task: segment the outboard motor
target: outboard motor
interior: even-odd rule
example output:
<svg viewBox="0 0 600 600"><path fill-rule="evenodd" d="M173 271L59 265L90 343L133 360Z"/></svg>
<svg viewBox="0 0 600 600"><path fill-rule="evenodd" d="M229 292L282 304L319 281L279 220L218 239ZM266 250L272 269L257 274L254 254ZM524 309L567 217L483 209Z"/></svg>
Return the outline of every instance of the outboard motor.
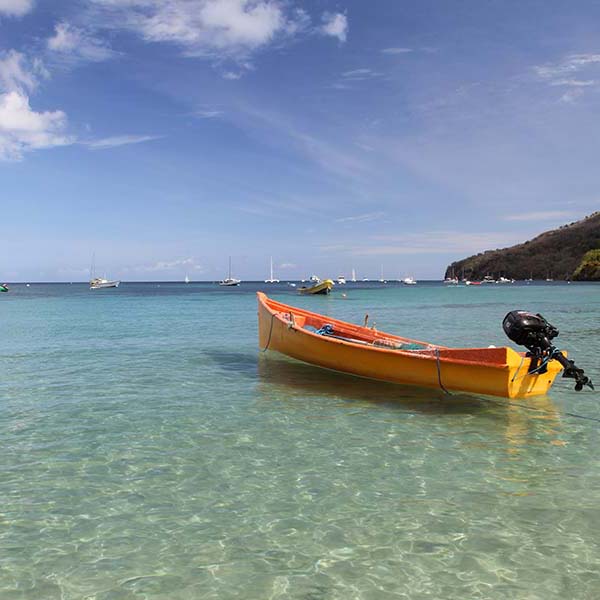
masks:
<svg viewBox="0 0 600 600"><path fill-rule="evenodd" d="M564 367L563 377L575 379L575 391L581 391L585 385L594 389L591 379L585 375L583 369L578 368L573 361L568 359L552 344L551 340L558 336L559 332L557 328L552 325L540 314L534 314L526 311L516 310L508 313L505 317L502 324L505 334L515 343L528 349L527 356L532 357L529 373L544 373L547 369L547 363L554 358Z"/></svg>

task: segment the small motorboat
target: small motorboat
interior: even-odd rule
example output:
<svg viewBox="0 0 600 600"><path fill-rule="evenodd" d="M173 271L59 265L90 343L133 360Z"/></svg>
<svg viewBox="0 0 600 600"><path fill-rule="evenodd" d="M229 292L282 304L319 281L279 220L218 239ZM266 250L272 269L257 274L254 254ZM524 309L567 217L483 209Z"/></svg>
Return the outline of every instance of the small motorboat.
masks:
<svg viewBox="0 0 600 600"><path fill-rule="evenodd" d="M0 292L8 292L9 290L9 288L7 284L0 284Z"/></svg>
<svg viewBox="0 0 600 600"><path fill-rule="evenodd" d="M321 294L324 295L329 294L335 283L330 279L326 279L310 286L303 286L298 289L299 293L309 295Z"/></svg>
<svg viewBox="0 0 600 600"><path fill-rule="evenodd" d="M103 278L96 277L91 280L89 285L91 290L92 289L117 288L121 282L118 280L110 280Z"/></svg>
<svg viewBox="0 0 600 600"><path fill-rule="evenodd" d="M502 324L505 332L512 341L527 348L529 352L519 352L507 347L450 348L389 334L367 327L369 317L365 317L365 326L359 326L277 302L258 291L259 346L263 351L271 350L316 366L372 379L402 384L512 398L522 398L546 394L562 369L565 377L576 379L576 391L586 385L593 388L591 381L549 341L558 334L558 330L540 316L522 311L513 311L507 314Z"/></svg>

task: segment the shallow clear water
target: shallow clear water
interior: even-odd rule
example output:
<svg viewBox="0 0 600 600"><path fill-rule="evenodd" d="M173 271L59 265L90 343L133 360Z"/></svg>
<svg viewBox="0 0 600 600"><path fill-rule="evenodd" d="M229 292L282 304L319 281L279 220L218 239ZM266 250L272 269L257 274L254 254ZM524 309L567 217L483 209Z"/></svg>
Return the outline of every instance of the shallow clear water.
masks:
<svg viewBox="0 0 600 600"><path fill-rule="evenodd" d="M84 285L19 285L0 297L3 343L0 352L0 599L248 598L348 599L425 598L597 598L600 593L600 434L600 423L572 415L600 418L599 394L573 391L572 384L558 378L549 397L517 402L386 385L336 374L258 352L254 285L231 289L199 284L124 284L117 290L90 291ZM412 287L347 288L329 297L298 297L285 286L266 286L276 298L359 323L367 312L382 330L449 345L504 345L501 321L507 310L522 308L541 312L561 330L560 342L600 385L600 285L544 285L447 288L422 284Z"/></svg>

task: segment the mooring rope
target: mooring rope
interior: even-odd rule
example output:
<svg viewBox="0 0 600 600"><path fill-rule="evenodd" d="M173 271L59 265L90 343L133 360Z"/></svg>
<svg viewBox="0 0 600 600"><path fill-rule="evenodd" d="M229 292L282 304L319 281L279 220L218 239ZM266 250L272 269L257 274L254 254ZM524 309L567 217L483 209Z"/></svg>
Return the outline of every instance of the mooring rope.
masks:
<svg viewBox="0 0 600 600"><path fill-rule="evenodd" d="M269 347L271 339L273 327L274 317L275 319L275 313L272 313L269 333L267 343L264 348L259 351L263 353L267 351Z"/></svg>
<svg viewBox="0 0 600 600"><path fill-rule="evenodd" d="M444 386L442 382L441 375L440 361L439 348L435 348L436 361L438 380L440 386L443 391L448 395L452 395Z"/></svg>

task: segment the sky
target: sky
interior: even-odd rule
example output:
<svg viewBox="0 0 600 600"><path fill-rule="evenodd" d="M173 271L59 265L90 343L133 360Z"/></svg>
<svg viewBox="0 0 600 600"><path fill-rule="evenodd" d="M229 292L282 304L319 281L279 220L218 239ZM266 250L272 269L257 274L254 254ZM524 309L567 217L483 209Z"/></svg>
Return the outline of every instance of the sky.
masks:
<svg viewBox="0 0 600 600"><path fill-rule="evenodd" d="M267 278L270 255L281 280L317 276L379 277L382 267L386 278L441 279L449 262L488 249L508 246L591 213L600 207L600 5L596 2L466 0L453 2L421 0L341 1L253 0L0 0L0 279L8 281L86 281L94 253L97 273L127 280L214 280L225 276L231 255L234 275L246 280Z"/></svg>

